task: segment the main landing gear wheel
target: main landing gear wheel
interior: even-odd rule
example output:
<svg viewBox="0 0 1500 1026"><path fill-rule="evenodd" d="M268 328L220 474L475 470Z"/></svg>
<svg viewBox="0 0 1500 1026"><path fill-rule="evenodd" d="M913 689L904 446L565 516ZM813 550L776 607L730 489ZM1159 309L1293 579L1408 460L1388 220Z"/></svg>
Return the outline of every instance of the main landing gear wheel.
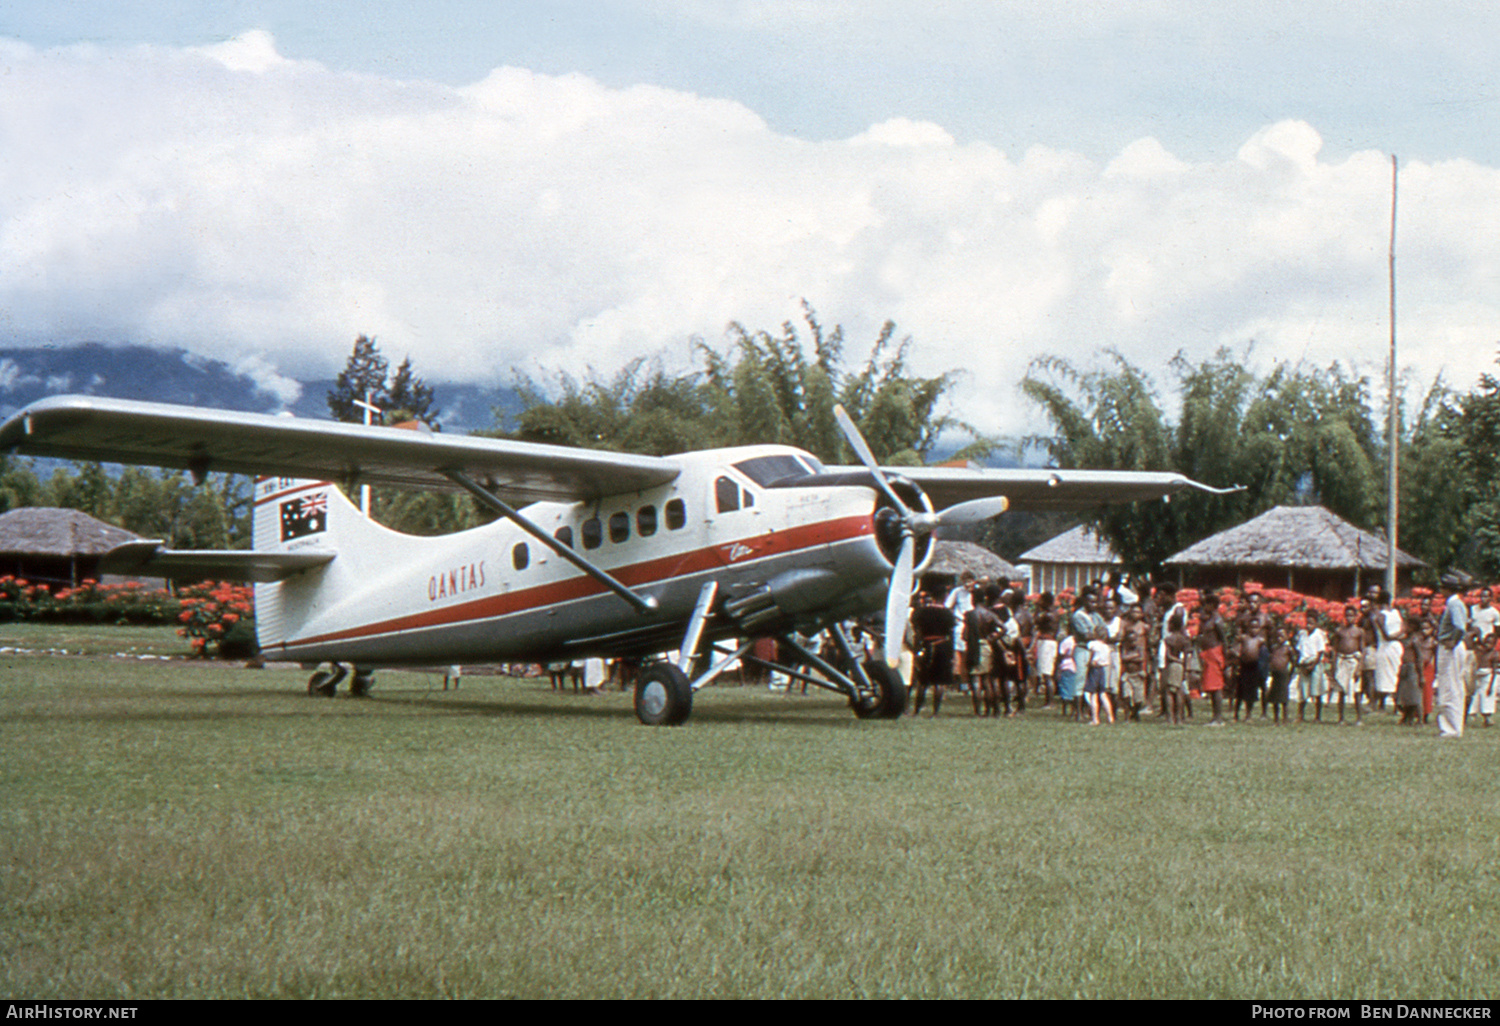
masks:
<svg viewBox="0 0 1500 1026"><path fill-rule="evenodd" d="M863 665L865 673L875 688L875 694L853 698L851 703L857 717L863 719L898 719L905 713L908 697L907 688L898 671L889 667L883 660L868 660Z"/></svg>
<svg viewBox="0 0 1500 1026"><path fill-rule="evenodd" d="M634 705L637 716L644 725L677 725L685 721L690 714L693 694L687 674L671 663L659 662L643 669L636 681L634 693Z"/></svg>
<svg viewBox="0 0 1500 1026"><path fill-rule="evenodd" d="M327 670L321 670L313 674L308 683L308 695L315 697L331 697L335 695L338 684L344 679L348 672L347 668L340 664L334 664Z"/></svg>
<svg viewBox="0 0 1500 1026"><path fill-rule="evenodd" d="M374 675L372 671L364 671L356 669L350 683L350 692L353 697L362 698L368 697L374 685Z"/></svg>

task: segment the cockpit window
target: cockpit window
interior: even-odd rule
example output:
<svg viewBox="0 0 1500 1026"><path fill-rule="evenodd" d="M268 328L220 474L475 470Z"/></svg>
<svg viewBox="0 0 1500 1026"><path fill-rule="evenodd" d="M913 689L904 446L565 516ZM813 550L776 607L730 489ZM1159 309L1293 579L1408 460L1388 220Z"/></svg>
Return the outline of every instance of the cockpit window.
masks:
<svg viewBox="0 0 1500 1026"><path fill-rule="evenodd" d="M739 488L729 477L719 477L715 483L716 510L721 513L734 511L740 508Z"/></svg>
<svg viewBox="0 0 1500 1026"><path fill-rule="evenodd" d="M809 476L813 473L802 459L788 454L780 454L752 458L734 464L735 468L740 471L756 484L767 487L784 480Z"/></svg>

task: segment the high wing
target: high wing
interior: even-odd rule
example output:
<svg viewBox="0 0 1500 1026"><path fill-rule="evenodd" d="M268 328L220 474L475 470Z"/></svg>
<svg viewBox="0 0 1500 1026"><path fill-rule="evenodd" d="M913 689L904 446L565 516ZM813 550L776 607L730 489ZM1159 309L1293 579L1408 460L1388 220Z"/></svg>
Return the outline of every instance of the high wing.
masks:
<svg viewBox="0 0 1500 1026"><path fill-rule="evenodd" d="M674 459L597 451L470 436L456 436L295 418L85 396L59 396L35 402L0 425L0 452L17 451L31 456L147 465L190 470L196 475L218 472L386 484L430 490L457 490L450 472L486 483L497 495L514 502L587 500L663 485L677 478L682 468Z"/></svg>
<svg viewBox="0 0 1500 1026"><path fill-rule="evenodd" d="M1240 489L1216 489L1174 472L1002 468L920 467L882 467L883 472L910 480L926 493L935 510L986 497L1004 495L1011 511L1081 511L1107 504L1162 498L1187 487L1214 494L1227 494ZM868 471L861 467L831 467L827 469L829 480L871 479Z"/></svg>

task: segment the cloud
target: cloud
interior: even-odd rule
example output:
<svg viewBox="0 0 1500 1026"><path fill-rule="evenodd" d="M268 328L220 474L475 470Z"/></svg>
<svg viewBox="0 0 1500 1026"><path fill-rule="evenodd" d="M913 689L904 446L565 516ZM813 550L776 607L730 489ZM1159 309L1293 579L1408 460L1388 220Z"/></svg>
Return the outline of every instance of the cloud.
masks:
<svg viewBox="0 0 1500 1026"><path fill-rule="evenodd" d="M1014 158L984 140L960 142L939 123L889 117L850 139L814 142L780 134L740 103L651 86L612 88L586 77L501 68L465 88L341 72L280 56L271 37L260 32L199 49L74 47L47 52L0 41L0 148L21 158L0 162L0 336L32 344L88 339L162 343L225 360L286 392L285 375L332 374L359 333L375 334L394 360L409 354L427 381L506 380L513 369L613 370L632 356L666 351L685 364L690 336L719 340L728 321L773 329L809 300L825 323L843 322L853 352L889 317L915 339L911 357L920 371L964 370L958 414L991 430L1022 431L1031 417L1014 386L1032 358L1050 352L1085 362L1111 346L1159 374L1177 350L1193 358L1256 340L1255 359L1351 360L1376 373L1384 356L1390 158L1367 151L1329 160L1315 126L1295 119L1267 125L1219 160L1183 160L1162 140L1139 138L1103 163L1039 145ZM1404 166L1400 225L1403 363L1465 384L1491 363L1500 317L1493 281L1500 238L1477 229L1500 216L1500 171L1469 161Z"/></svg>
<svg viewBox="0 0 1500 1026"><path fill-rule="evenodd" d="M276 66L288 63L277 51L275 41L271 34L264 30L252 30L222 43L203 47L189 48L187 52L206 56L219 62L232 71L244 71L262 73Z"/></svg>

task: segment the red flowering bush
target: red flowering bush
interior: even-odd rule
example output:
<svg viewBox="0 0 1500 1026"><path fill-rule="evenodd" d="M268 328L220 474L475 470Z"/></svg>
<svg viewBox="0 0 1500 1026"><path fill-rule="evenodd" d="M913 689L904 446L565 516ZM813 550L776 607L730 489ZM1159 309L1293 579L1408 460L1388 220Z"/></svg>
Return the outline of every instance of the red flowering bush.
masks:
<svg viewBox="0 0 1500 1026"><path fill-rule="evenodd" d="M178 629L179 635L188 638L196 654L207 658L211 648L219 658L242 658L254 655L256 651L253 612L253 589L249 586L218 582L206 582L181 591L177 619L183 626Z"/></svg>
<svg viewBox="0 0 1500 1026"><path fill-rule="evenodd" d="M178 595L164 589L150 589L135 581L105 585L89 579L74 587L33 583L10 576L0 577L0 623L19 620L65 623L103 623L149 625L178 625L178 635L189 638L196 655L243 658L256 654L253 591L249 586L208 582L179 590Z"/></svg>

